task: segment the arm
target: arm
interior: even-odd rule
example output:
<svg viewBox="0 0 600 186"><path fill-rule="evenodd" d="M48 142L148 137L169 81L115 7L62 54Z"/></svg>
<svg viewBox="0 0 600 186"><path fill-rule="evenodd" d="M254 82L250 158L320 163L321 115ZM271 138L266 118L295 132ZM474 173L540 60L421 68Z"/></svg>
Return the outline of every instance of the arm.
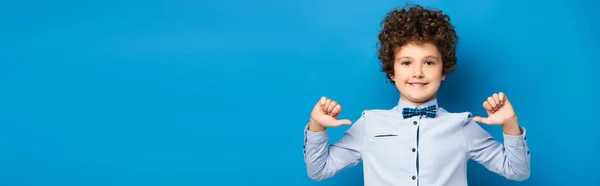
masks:
<svg viewBox="0 0 600 186"><path fill-rule="evenodd" d="M504 144L494 140L490 134L469 117L469 119L463 127L463 131L468 152L469 157L480 164L481 164L489 170L503 176L508 179L518 181L523 181L529 178L530 174L530 159L529 150L526 139L526 132L525 128L519 126L515 119L514 123L510 122L503 124L503 130Z"/></svg>
<svg viewBox="0 0 600 186"><path fill-rule="evenodd" d="M312 179L317 180L323 180L331 177L343 169L353 166L359 163L361 159L361 155L360 153L364 146L365 121L364 114L347 130L339 141L328 147L328 136L327 131L323 128L315 130L311 124L307 125L304 130L305 134L304 139L304 159L306 164L308 176Z"/></svg>

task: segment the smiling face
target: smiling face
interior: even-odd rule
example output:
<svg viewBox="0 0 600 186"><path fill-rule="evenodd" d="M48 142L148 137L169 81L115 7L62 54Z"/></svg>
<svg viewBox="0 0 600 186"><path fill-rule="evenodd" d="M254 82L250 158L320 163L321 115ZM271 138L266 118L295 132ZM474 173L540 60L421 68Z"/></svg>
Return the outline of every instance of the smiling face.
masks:
<svg viewBox="0 0 600 186"><path fill-rule="evenodd" d="M434 99L441 84L441 81L446 78L446 74L443 74L443 66L442 57L436 46L430 43L426 43L419 45L411 43L396 49L394 61L394 75L391 77L400 93L401 99L416 106L418 106L426 102Z"/></svg>

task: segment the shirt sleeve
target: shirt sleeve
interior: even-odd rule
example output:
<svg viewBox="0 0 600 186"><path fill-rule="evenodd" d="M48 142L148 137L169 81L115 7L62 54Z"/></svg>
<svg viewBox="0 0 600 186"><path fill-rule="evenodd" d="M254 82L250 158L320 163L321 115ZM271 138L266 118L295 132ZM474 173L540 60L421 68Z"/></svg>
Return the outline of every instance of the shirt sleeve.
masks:
<svg viewBox="0 0 600 186"><path fill-rule="evenodd" d="M328 144L328 137L327 130L316 132L308 131L309 125L304 128L304 159L306 164L308 176L312 179L317 180L323 180L333 176L341 170L358 164L361 160L361 151L364 147L365 125L364 113L344 134L340 140L330 146Z"/></svg>
<svg viewBox="0 0 600 186"><path fill-rule="evenodd" d="M526 130L524 127L520 127L521 131L521 135L514 136L503 133L504 140L504 144L501 143L493 139L493 137L473 120L470 114L466 123L463 127L463 131L468 152L469 157L485 167L489 170L503 176L508 179L518 181L523 181L529 178L530 174L530 159L529 148L526 139Z"/></svg>

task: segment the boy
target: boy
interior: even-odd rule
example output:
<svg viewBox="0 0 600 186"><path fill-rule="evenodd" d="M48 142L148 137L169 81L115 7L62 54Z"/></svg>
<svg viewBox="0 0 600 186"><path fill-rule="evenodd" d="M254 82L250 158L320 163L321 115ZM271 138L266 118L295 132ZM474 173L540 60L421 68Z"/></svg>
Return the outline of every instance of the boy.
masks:
<svg viewBox="0 0 600 186"><path fill-rule="evenodd" d="M343 107L335 101L323 96L315 106L310 117L310 122L305 129L305 140L304 155L309 177L315 180L321 180L331 177L340 171L364 161L364 184L368 186L399 185L441 186L446 185L467 185L466 169L468 160L472 159L490 170L511 180L522 181L528 179L530 172L530 158L524 128L519 126L515 112L506 95L501 92L492 95L482 104L488 114L487 118L472 116L470 112L458 113L450 113L437 105L436 95L441 83L456 67L455 49L458 39L448 16L437 10L430 10L416 5L405 9L397 9L389 13L382 22L383 28L378 36L381 46L379 50L379 58L382 64L381 69L395 85L400 93L398 105L388 110L378 109L366 110L337 143L328 146L328 137L325 128L352 124L350 120L338 120L338 116ZM504 144L494 140L491 136L475 122L502 125Z"/></svg>

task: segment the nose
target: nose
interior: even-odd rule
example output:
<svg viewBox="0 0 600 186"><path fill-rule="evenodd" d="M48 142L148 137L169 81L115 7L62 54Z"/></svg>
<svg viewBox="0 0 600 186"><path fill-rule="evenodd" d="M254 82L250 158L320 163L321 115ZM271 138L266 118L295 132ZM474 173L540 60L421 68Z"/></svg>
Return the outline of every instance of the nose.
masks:
<svg viewBox="0 0 600 186"><path fill-rule="evenodd" d="M423 72L422 65L413 65L412 72L412 77L415 78L419 78L417 79L423 78L424 74Z"/></svg>

